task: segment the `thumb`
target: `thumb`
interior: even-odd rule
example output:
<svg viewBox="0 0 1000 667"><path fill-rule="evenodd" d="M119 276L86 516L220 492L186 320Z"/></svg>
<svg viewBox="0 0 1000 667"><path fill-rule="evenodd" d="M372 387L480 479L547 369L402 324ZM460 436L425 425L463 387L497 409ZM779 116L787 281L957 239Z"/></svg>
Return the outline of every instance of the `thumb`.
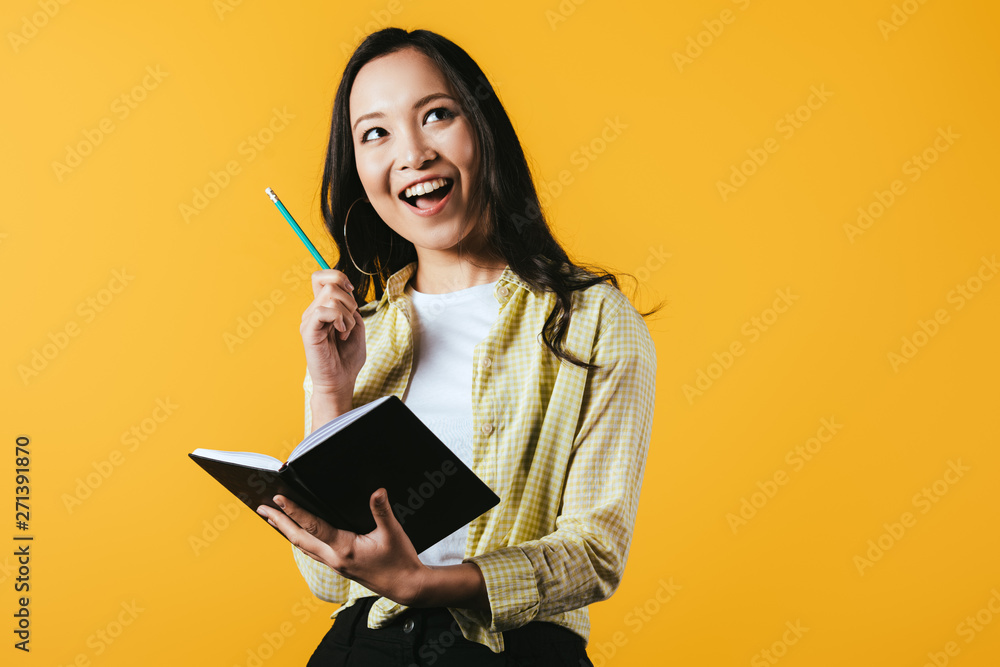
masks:
<svg viewBox="0 0 1000 667"><path fill-rule="evenodd" d="M384 488L380 488L373 493L370 502L372 513L376 523L377 528L389 528L398 523L393 515L389 501L387 492Z"/></svg>

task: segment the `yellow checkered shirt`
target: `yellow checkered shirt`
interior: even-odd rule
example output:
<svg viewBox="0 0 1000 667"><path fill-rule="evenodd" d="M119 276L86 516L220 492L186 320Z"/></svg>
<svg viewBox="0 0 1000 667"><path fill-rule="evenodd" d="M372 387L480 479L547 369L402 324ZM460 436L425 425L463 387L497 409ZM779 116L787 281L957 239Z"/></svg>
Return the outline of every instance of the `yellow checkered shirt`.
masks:
<svg viewBox="0 0 1000 667"><path fill-rule="evenodd" d="M571 321L563 349L601 368L591 372L557 358L543 344L540 332L555 303L555 294L533 290L507 266L495 288L500 314L484 340L475 346L472 389L473 427L473 471L500 496L502 502L469 525L464 562L475 562L485 578L491 612L449 608L466 638L500 652L504 647L502 632L539 620L559 624L588 640L590 626L587 605L609 598L620 582L629 550L653 420L656 362L654 345L645 322L624 294L604 282L573 293ZM360 308L365 317L367 360L357 380L353 401L356 408L384 395L404 396L413 362L412 306L403 289L417 267L414 261L390 277L383 297ZM362 597L377 595L292 547L294 558L311 591L323 600L343 604L333 615ZM367 618L369 628L383 627L407 608L386 598L378 599ZM305 433L311 433L311 377L305 376Z"/></svg>

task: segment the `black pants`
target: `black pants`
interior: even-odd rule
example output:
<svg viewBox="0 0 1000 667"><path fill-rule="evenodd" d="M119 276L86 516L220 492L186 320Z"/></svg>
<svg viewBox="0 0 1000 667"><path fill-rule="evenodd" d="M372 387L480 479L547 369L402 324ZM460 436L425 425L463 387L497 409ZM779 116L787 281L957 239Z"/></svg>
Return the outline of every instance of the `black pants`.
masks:
<svg viewBox="0 0 1000 667"><path fill-rule="evenodd" d="M442 667L461 666L484 667L594 667L586 653L583 639L574 632L555 624L537 621L503 634L505 649L501 654L493 653L488 647L465 639L453 617L445 608L409 609L383 629L368 629L367 616L376 598L370 597L358 601L338 614L331 629L324 637L309 661L307 667Z"/></svg>

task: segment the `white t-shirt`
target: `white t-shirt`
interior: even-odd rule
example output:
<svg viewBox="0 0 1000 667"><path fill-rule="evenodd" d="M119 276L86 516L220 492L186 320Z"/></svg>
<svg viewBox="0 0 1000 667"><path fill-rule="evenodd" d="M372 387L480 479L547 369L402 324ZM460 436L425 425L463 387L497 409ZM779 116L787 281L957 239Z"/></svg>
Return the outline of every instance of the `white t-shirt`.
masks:
<svg viewBox="0 0 1000 667"><path fill-rule="evenodd" d="M409 383L403 395L403 401L467 466L472 467L472 406L471 402L474 347L483 340L498 317L499 304L494 294L497 281L443 294L427 294L416 292L409 283L405 289L412 302L415 320L412 324L414 343L414 361ZM418 555L424 564L437 566L460 563L464 556L467 530L465 526Z"/></svg>

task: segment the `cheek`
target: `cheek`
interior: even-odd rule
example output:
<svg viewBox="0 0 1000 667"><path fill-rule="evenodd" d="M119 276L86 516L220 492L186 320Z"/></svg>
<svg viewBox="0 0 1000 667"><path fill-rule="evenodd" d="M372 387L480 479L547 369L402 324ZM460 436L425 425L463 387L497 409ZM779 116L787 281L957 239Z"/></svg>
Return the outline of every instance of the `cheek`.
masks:
<svg viewBox="0 0 1000 667"><path fill-rule="evenodd" d="M387 180L389 171L376 159L372 156L361 157L356 154L356 158L355 163L358 175L365 192L369 199L375 199L386 196L388 191L388 182Z"/></svg>
<svg viewBox="0 0 1000 667"><path fill-rule="evenodd" d="M473 179L478 172L479 158L475 135L471 127L464 122L461 130L452 134L449 141L449 151L455 163Z"/></svg>

